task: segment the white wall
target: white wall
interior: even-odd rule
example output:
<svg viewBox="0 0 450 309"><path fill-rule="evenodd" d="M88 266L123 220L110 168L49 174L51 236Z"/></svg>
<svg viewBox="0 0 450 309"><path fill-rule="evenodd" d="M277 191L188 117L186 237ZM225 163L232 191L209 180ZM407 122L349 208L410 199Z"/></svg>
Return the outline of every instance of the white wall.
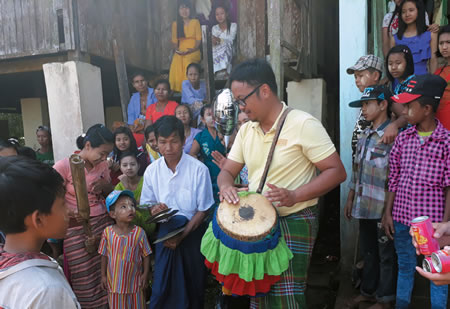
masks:
<svg viewBox="0 0 450 309"><path fill-rule="evenodd" d="M357 226L356 219L351 224L343 217L343 211L348 193L348 183L351 173L351 139L352 133L357 116L359 110L347 107L349 102L359 98L361 94L355 85L353 75L346 74L346 69L355 64L359 57L367 53L367 21L368 17L367 0L339 0L339 31L340 83L340 155L346 169L348 177L346 182L341 185L341 263L343 268L348 270L353 262L354 249Z"/></svg>
<svg viewBox="0 0 450 309"><path fill-rule="evenodd" d="M105 124L102 91L100 68L87 63L70 61L65 63L48 63L43 66L44 73L47 92L50 122L52 133L53 146L55 161L68 157L77 149L76 144L76 138L83 133L85 133L89 127L97 123Z"/></svg>
<svg viewBox="0 0 450 309"><path fill-rule="evenodd" d="M319 79L304 79L299 82L288 82L287 87L288 102L289 106L306 112L318 119L323 123L327 122L325 118L326 112L326 84L323 79L317 78Z"/></svg>

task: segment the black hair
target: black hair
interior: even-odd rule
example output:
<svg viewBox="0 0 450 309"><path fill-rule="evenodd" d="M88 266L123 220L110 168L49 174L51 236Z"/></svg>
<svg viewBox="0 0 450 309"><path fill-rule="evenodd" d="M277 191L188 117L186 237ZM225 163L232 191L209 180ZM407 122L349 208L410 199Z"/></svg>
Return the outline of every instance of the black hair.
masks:
<svg viewBox="0 0 450 309"><path fill-rule="evenodd" d="M17 149L18 155L26 157L31 159L36 160L36 152L31 148L26 146L22 146Z"/></svg>
<svg viewBox="0 0 450 309"><path fill-rule="evenodd" d="M186 69L186 75L187 75L190 68L192 67L196 68L199 74L201 73L201 68L200 64L193 62L189 64Z"/></svg>
<svg viewBox="0 0 450 309"><path fill-rule="evenodd" d="M184 22L182 18L179 13L179 9L182 5L188 7L190 11L190 17L192 14L192 6L189 0L179 0L178 3L177 10L178 8L177 14L177 18L176 22L177 28L177 37L178 39L183 38L185 38L184 26Z"/></svg>
<svg viewBox="0 0 450 309"><path fill-rule="evenodd" d="M176 115L176 110L180 107L185 107L188 111L190 119L190 121L193 121L193 113L189 105L187 104L181 103L183 104L180 104L176 107L175 112Z"/></svg>
<svg viewBox="0 0 450 309"><path fill-rule="evenodd" d="M210 104L206 104L201 108L200 115L203 119L205 114L205 113L207 109L212 109L212 105Z"/></svg>
<svg viewBox="0 0 450 309"><path fill-rule="evenodd" d="M119 161L118 160L121 156L122 152L118 149L115 142L116 140L117 135L121 134L125 134L130 140L130 145L129 149L125 150L131 152L137 155L139 152L136 141L131 130L127 127L125 126L121 126L114 131L113 138L114 142L113 151L115 159L115 161Z"/></svg>
<svg viewBox="0 0 450 309"><path fill-rule="evenodd" d="M130 77L131 84L132 82L133 84L133 80L138 76L142 76L145 80L147 80L146 77L146 75L141 71L137 71L133 73Z"/></svg>
<svg viewBox="0 0 450 309"><path fill-rule="evenodd" d="M155 132L155 128L154 125L150 125L146 127L144 131L145 140L147 140L150 134L150 133Z"/></svg>
<svg viewBox="0 0 450 309"><path fill-rule="evenodd" d="M400 4L399 11L399 25L397 35L399 39L402 39L407 27L406 23L403 21L402 16L402 10L405 3L410 2L414 3L417 9L416 27L418 36L427 31L426 23L425 18L425 14L426 14L424 5L422 1L423 0L405 0Z"/></svg>
<svg viewBox="0 0 450 309"><path fill-rule="evenodd" d="M36 133L40 131L44 131L47 132L48 135L51 139L51 131L49 127L47 126L42 125L38 126L38 127L36 131Z"/></svg>
<svg viewBox="0 0 450 309"><path fill-rule="evenodd" d="M229 18L229 6L223 1L216 4L213 10L215 16L216 11L219 7L220 8L224 9L226 16L227 30L228 34L230 32L231 22ZM216 21L217 23L217 20Z"/></svg>
<svg viewBox="0 0 450 309"><path fill-rule="evenodd" d="M119 157L119 163L121 162L123 158L128 157L130 156L135 158L139 165L139 162L138 162L136 154L130 151L124 151L126 152L122 152Z"/></svg>
<svg viewBox="0 0 450 309"><path fill-rule="evenodd" d="M443 57L439 50L439 39L442 34L446 33L450 33L450 25L448 24L442 27L441 27L438 33L438 37L437 44L438 44L436 54L437 57Z"/></svg>
<svg viewBox="0 0 450 309"><path fill-rule="evenodd" d="M11 148L16 150L16 152L17 152L20 145L17 139L13 138L10 138L6 140L0 139L0 151L2 150Z"/></svg>
<svg viewBox="0 0 450 309"><path fill-rule="evenodd" d="M65 192L64 181L58 172L48 165L39 161L17 156L0 158L0 230L6 234L10 234L21 233L27 230L24 221L27 216L32 214L36 210L44 214L50 214L54 202L57 197L64 197Z"/></svg>
<svg viewBox="0 0 450 309"><path fill-rule="evenodd" d="M161 136L162 137L166 138L170 136L171 134L175 133L180 137L181 141L184 141L185 137L184 132L184 126L182 122L177 118L175 116L171 116L165 115L160 118L156 121L154 125L155 127L155 135L157 139Z"/></svg>
<svg viewBox="0 0 450 309"><path fill-rule="evenodd" d="M92 147L96 148L104 144L114 144L115 138L110 130L101 124L96 124L91 126L86 133L82 135L77 138L76 143L77 147L81 150L84 148L85 144L89 141Z"/></svg>
<svg viewBox="0 0 450 309"><path fill-rule="evenodd" d="M114 204L110 205L109 211L115 211L115 205L120 197L126 197L132 200L132 202L135 208L137 207L137 202L135 198L124 194L120 196L119 197Z"/></svg>
<svg viewBox="0 0 450 309"><path fill-rule="evenodd" d="M381 102L385 101L387 102L387 106L386 111L388 118L391 118L392 116L392 101L388 98L387 98L383 100L377 100L377 104L380 105L381 103Z"/></svg>
<svg viewBox="0 0 450 309"><path fill-rule="evenodd" d="M422 96L417 99L417 100L422 107L429 105L432 107L434 113L436 113L440 103L440 101L441 100L426 96Z"/></svg>
<svg viewBox="0 0 450 309"><path fill-rule="evenodd" d="M154 88L156 89L158 85L163 84L167 85L169 93L171 90L170 84L169 80L165 79L158 79L154 84Z"/></svg>
<svg viewBox="0 0 450 309"><path fill-rule="evenodd" d="M231 85L233 81L244 82L251 86L258 86L262 84L267 84L270 88L273 93L277 95L277 85L275 75L270 65L266 60L262 59L251 59L241 63L235 67L230 76L229 83ZM257 93L259 96L259 89Z"/></svg>
<svg viewBox="0 0 450 309"><path fill-rule="evenodd" d="M391 73L390 73L388 68L389 58L390 55L399 53L403 54L404 58L405 58L406 64L405 70L401 77L403 79L405 79L410 76L414 74L414 62L413 58L412 53L409 47L405 45L396 45L389 50L386 56L385 66L386 74L386 75L391 82L393 82L394 78Z"/></svg>

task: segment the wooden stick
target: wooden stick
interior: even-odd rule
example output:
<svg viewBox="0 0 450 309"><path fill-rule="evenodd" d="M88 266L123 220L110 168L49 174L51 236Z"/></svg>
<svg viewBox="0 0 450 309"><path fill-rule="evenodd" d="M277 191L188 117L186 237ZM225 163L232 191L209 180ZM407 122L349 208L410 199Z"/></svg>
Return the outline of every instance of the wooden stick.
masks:
<svg viewBox="0 0 450 309"><path fill-rule="evenodd" d="M73 182L77 203L78 214L82 219L81 223L83 227L84 232L88 238L85 242L85 247L87 252L91 254L95 253L97 248L95 242L88 239L93 237L91 227L89 222L90 214L90 210L87 189L85 173L85 167L84 160L77 154L73 154L69 159Z"/></svg>
<svg viewBox="0 0 450 309"><path fill-rule="evenodd" d="M73 182L74 187L76 196L78 213L80 217L84 220L88 221L90 216L90 210L88 198L87 188L85 174L85 167L84 160L77 154L73 154L70 158L70 164Z"/></svg>

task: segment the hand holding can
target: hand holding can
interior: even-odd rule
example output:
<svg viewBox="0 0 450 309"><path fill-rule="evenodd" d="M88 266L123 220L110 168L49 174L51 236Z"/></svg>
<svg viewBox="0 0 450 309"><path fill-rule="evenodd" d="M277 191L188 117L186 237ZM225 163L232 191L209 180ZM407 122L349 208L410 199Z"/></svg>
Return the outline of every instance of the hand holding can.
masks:
<svg viewBox="0 0 450 309"><path fill-rule="evenodd" d="M428 216L421 216L423 217L418 217L412 220L411 223L413 233L415 241L419 249L421 254L426 256L430 256L434 252L438 251L440 249L438 241L433 237L434 231L431 221Z"/></svg>

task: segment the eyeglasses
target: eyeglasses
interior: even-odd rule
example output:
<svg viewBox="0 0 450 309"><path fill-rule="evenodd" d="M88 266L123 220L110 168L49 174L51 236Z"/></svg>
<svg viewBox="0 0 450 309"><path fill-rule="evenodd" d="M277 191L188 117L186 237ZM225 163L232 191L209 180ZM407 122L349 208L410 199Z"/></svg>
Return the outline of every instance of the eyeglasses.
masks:
<svg viewBox="0 0 450 309"><path fill-rule="evenodd" d="M245 103L246 99L247 99L255 93L263 84L258 85L255 89L254 89L246 96L242 99L236 99L235 102L241 106L245 107L246 105L246 101Z"/></svg>

